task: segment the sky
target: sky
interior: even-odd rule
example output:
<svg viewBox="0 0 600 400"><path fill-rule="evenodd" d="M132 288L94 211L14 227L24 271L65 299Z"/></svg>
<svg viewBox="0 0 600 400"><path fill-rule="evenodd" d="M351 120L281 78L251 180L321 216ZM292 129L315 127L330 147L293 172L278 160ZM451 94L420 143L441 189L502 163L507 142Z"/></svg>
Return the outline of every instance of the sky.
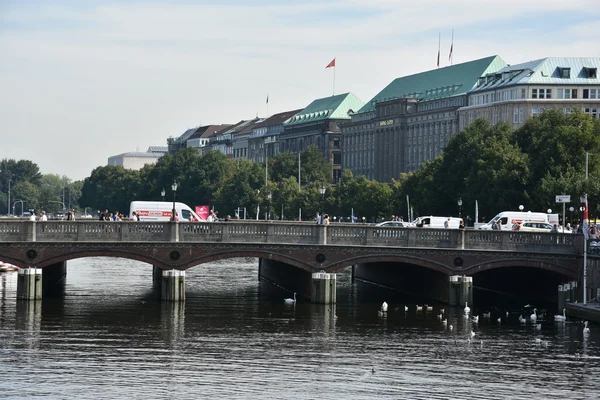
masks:
<svg viewBox="0 0 600 400"><path fill-rule="evenodd" d="M146 151L149 146L166 146L167 138L180 136L187 129L202 125L228 123L267 115L267 97L269 114L306 107L314 99L330 96L334 91L333 70L324 68L335 57L335 94L352 92L366 103L395 78L436 68L439 35L441 67L447 66L453 30L453 64L499 54L509 65L546 57L587 57L600 55L600 9L596 0L546 0L542 1L502 0L423 0L416 2L397 0L248 0L96 1L92 0L46 1L0 0L0 159L32 160L43 174L57 174L75 180L87 178L96 167L107 165L108 157L132 151Z"/></svg>

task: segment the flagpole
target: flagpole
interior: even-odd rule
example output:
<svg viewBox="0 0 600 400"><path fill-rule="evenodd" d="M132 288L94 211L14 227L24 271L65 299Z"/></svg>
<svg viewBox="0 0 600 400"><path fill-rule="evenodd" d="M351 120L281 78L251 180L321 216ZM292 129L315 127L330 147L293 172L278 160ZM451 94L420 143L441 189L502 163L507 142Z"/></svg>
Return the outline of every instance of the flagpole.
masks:
<svg viewBox="0 0 600 400"><path fill-rule="evenodd" d="M441 41L441 32L439 33L438 46L438 51L437 64L437 68L441 67L440 66L440 59Z"/></svg>
<svg viewBox="0 0 600 400"><path fill-rule="evenodd" d="M453 39L454 31L452 28L452 38L451 42L450 57L451 67L453 64Z"/></svg>
<svg viewBox="0 0 600 400"><path fill-rule="evenodd" d="M269 95L267 95L266 104L266 116L268 119L269 115Z"/></svg>
<svg viewBox="0 0 600 400"><path fill-rule="evenodd" d="M335 96L335 76L336 66L334 63L333 70L333 85L332 96ZM335 61L335 56L334 59Z"/></svg>

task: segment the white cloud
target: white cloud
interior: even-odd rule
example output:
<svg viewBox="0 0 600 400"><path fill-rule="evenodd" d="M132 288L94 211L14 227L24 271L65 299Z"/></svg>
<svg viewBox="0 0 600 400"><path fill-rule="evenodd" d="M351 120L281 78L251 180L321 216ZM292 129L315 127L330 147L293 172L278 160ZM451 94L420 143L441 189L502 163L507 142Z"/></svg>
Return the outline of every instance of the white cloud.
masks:
<svg viewBox="0 0 600 400"><path fill-rule="evenodd" d="M43 173L56 173L78 179L89 175L92 169L106 163L109 156L154 145L165 145L166 139L198 124L234 122L266 113L265 96L270 93L270 113L306 106L311 100L332 94L332 71L324 68L333 56L337 56L336 93L352 91L366 102L396 77L435 68L438 31L443 31L441 60L447 60L451 29L455 29L455 63L498 54L511 64L548 56L595 56L600 48L595 38L597 13L591 1L567 2L550 0L543 3L509 1L425 1L414 3L387 0L331 1L311 3L287 2L280 5L249 6L190 5L132 4L74 8L67 5L41 5L34 11L16 6L0 9L0 112L0 158L30 159L40 165ZM557 19L548 25L548 13L570 13L581 12L581 18ZM552 35L545 26L566 30L571 35ZM531 23L522 26L513 21L524 18ZM538 27L542 11L547 25Z"/></svg>

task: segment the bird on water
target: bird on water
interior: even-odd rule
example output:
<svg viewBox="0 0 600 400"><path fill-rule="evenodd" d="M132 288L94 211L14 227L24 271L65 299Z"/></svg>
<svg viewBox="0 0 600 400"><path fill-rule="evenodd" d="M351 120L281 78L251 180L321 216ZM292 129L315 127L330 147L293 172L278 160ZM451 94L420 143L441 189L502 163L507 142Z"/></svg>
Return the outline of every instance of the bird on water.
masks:
<svg viewBox="0 0 600 400"><path fill-rule="evenodd" d="M285 304L295 304L296 302L296 292L294 292L293 297L294 298L285 298L284 301Z"/></svg>

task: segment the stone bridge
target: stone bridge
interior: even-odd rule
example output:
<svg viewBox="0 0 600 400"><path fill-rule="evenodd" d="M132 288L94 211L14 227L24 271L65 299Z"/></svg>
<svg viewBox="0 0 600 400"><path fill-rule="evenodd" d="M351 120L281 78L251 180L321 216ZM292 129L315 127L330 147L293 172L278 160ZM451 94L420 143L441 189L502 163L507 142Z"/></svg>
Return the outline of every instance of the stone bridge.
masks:
<svg viewBox="0 0 600 400"><path fill-rule="evenodd" d="M328 226L305 223L262 222L253 220L209 223L69 221L39 222L0 220L0 260L59 277L66 272L66 260L96 256L124 257L152 264L156 272L181 271L215 260L238 257L259 257L259 276L317 301L320 293L315 293L315 279L325 279L329 286L334 286L335 272L352 265L353 277L395 287L407 291L416 288L421 294L443 301L452 301L447 280L454 282L457 276L473 276L497 269L530 268L558 277L563 281L578 279L582 265L583 237L578 235L523 232L379 227L365 224L333 224ZM334 290L324 295L334 298L324 302L335 301Z"/></svg>

